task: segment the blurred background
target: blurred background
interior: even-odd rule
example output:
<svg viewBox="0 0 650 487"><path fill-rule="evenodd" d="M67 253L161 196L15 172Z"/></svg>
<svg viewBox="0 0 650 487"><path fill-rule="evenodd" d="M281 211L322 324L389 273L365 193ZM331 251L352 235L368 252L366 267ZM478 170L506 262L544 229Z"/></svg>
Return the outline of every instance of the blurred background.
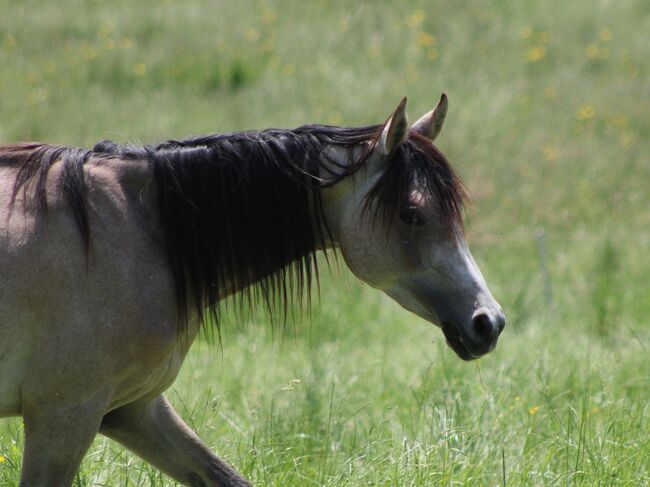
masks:
<svg viewBox="0 0 650 487"><path fill-rule="evenodd" d="M528 0L388 1L190 0L180 1L0 0L0 143L36 140L89 147L101 139L147 144L196 134L320 123L349 126L382 123L405 94L412 121L433 107L444 90L450 97L450 112L437 145L451 160L473 199L467 214L468 241L492 291L509 318L497 350L477 363L463 363L446 347L441 332L355 280L340 263L322 277L320 298L312 313L282 327L258 313L223 322L221 346L203 338L197 342L169 397L204 439L258 485L647 485L650 481L650 98L650 4L647 0L539 1ZM99 437L82 466L77 485L172 485L170 480L109 441ZM22 447L21 422L4 420L0 426L0 483L14 486L18 482Z"/></svg>

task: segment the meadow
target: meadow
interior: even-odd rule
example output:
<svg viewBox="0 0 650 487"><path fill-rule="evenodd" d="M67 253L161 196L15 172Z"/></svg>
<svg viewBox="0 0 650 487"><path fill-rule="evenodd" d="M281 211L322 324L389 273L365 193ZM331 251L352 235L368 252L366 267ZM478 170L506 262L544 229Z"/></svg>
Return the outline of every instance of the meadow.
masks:
<svg viewBox="0 0 650 487"><path fill-rule="evenodd" d="M491 289L509 319L496 351L477 362L464 363L446 346L442 332L351 277L341 259L322 274L320 294L310 316L297 314L288 324L270 323L262 311L243 317L228 316L222 324L221 340L206 335L198 339L168 396L184 418L213 449L259 486L603 485L637 486L650 485L650 42L650 3L644 0L578 2L521 0L393 1L186 0L182 1L0 0L0 143L35 140L89 147L102 138L125 142L153 142L195 134L318 123L352 126L383 122L402 96L407 95L412 120L430 109L444 90L450 97L450 113L437 145L450 158L473 198L467 213L467 239ZM75 486L167 486L175 483L111 441L99 436L84 460ZM23 437L19 418L0 421L0 485L18 485Z"/></svg>

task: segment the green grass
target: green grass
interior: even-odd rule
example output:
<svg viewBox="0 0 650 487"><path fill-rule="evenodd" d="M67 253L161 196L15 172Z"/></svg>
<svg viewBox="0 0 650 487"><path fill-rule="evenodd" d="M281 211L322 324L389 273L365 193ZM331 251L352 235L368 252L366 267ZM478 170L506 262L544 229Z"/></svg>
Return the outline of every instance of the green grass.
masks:
<svg viewBox="0 0 650 487"><path fill-rule="evenodd" d="M476 364L460 362L445 345L441 332L355 280L343 269L323 278L321 299L312 316L284 329L259 316L223 325L223 349L199 339L169 395L183 416L209 444L257 485L400 485L650 485L650 195L650 42L650 3L644 0L611 2L509 1L294 2L277 0L127 2L0 0L0 143L32 139L88 146L102 138L149 142L191 134L318 122L352 125L382 122L403 95L408 95L412 119L430 109L442 90L450 95L450 114L438 144L455 164L475 200L468 214L468 240L490 286L510 320L496 352ZM99 437L83 462L77 485L173 485L169 479L111 442ZM4 420L0 426L0 484L17 485L23 440L20 420Z"/></svg>

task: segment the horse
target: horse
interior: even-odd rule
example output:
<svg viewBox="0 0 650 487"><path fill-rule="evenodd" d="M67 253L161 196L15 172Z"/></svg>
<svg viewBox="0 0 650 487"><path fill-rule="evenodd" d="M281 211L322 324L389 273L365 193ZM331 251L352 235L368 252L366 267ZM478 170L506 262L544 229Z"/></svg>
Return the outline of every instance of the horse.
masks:
<svg viewBox="0 0 650 487"><path fill-rule="evenodd" d="M318 125L207 135L141 146L102 141L90 149L27 142L0 148L0 416L23 416L25 441L20 486L71 485L83 457L97 432L113 439L182 484L196 486L250 486L234 468L214 454L180 418L163 393L172 384L195 337L202 327L220 326L220 303L232 295L243 307L262 305L281 314L288 304L305 305L318 275L317 253L336 253L360 280L390 296L404 308L441 327L449 346L464 360L473 360L493 350L506 321L502 309L489 291L464 238L463 215L466 191L445 157L433 144L445 121L449 101L444 93L435 108L409 127L405 97L383 124L352 128Z"/></svg>

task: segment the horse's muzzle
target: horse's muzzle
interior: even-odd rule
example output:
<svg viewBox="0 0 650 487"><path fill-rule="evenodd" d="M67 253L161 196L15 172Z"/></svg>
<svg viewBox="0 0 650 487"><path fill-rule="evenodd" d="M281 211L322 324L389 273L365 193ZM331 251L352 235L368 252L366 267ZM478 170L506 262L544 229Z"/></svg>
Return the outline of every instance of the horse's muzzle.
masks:
<svg viewBox="0 0 650 487"><path fill-rule="evenodd" d="M480 309L473 316L470 333L456 323L448 322L444 322L441 326L444 335L448 344L456 353L460 358L467 361L476 359L490 352L495 348L498 338L505 326L505 316L500 310L496 313L490 313Z"/></svg>

